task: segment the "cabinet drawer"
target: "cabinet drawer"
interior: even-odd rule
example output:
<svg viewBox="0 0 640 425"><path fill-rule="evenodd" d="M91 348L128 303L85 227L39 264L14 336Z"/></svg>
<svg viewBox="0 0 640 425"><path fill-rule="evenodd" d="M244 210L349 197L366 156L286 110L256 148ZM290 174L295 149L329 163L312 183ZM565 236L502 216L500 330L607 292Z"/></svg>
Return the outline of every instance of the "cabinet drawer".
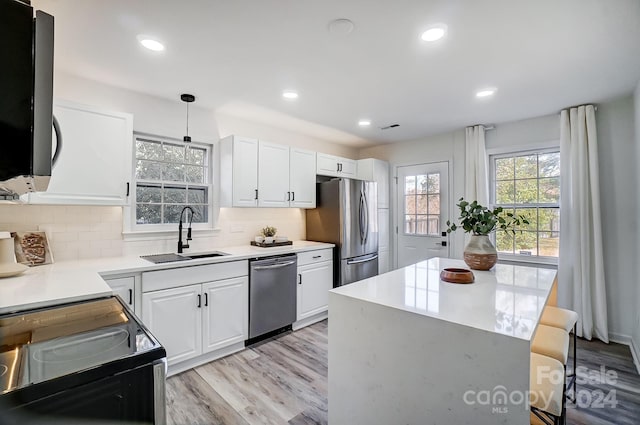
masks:
<svg viewBox="0 0 640 425"><path fill-rule="evenodd" d="M333 256L333 250L331 248L318 250L299 253L297 254L298 266L332 260Z"/></svg>
<svg viewBox="0 0 640 425"><path fill-rule="evenodd" d="M142 292L148 292L189 285L248 275L248 260L236 261L188 267L181 267L173 269L146 272L142 273Z"/></svg>

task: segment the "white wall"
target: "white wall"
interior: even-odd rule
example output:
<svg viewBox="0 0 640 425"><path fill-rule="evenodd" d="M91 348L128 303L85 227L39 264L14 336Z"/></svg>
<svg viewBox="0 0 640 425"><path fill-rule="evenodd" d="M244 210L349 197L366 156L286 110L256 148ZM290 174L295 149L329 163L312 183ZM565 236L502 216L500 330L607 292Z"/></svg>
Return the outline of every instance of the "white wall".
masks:
<svg viewBox="0 0 640 425"><path fill-rule="evenodd" d="M636 278L634 282L636 291L635 304L633 310L635 313L632 337L632 345L636 355L636 365L640 372L640 281ZM638 81L634 95L635 138L636 158L635 164L640 164L640 81ZM634 261L638 268L637 272L640 272L640 224L639 222L636 237L636 248ZM640 196L638 196L634 216L636 220L640 220ZM636 168L637 178L635 192L637 194L640 187L640 173Z"/></svg>
<svg viewBox="0 0 640 425"><path fill-rule="evenodd" d="M620 340L628 340L633 331L636 313L635 296L637 280L629 277L638 275L638 217L637 213L638 197L636 151L634 136L633 98L628 96L610 102L599 104L596 116L600 177L600 186L605 274L607 289L607 302L610 338Z"/></svg>
<svg viewBox="0 0 640 425"><path fill-rule="evenodd" d="M147 237L141 240L122 240L122 217L129 210L118 207L34 206L0 204L0 230L46 230L56 260L71 260L81 258L176 251L177 235L166 237ZM176 100L172 101L99 83L56 71L54 85L54 97L75 102L134 114L134 131L182 139L186 123L186 109L176 93ZM249 243L262 227L269 225L277 227L280 235L285 235L292 239L304 239L306 233L304 211L299 209L220 209L217 225L220 230L206 235L195 233L191 250L202 250ZM197 106L197 102L190 106L190 134L194 140L213 144L226 135L234 134L267 139L271 141L357 159L357 150L293 132L247 121L236 117L218 115L213 111Z"/></svg>

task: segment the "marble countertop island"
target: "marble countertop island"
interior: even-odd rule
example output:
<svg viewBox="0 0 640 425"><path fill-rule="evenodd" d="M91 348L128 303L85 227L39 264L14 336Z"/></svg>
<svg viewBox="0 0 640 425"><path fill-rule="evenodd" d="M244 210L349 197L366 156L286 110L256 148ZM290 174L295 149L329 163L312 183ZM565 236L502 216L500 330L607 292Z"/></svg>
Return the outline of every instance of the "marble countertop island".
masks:
<svg viewBox="0 0 640 425"><path fill-rule="evenodd" d="M356 423L379 424L399 423L414 424L529 424L528 400L507 400L506 404L485 404L483 396L499 390L514 394L527 392L529 385L529 361L530 343L553 285L557 270L499 264L490 271L474 271L474 284L453 284L439 280L440 271L446 267L467 268L461 260L435 258L331 290L329 306L329 422L339 424Z"/></svg>

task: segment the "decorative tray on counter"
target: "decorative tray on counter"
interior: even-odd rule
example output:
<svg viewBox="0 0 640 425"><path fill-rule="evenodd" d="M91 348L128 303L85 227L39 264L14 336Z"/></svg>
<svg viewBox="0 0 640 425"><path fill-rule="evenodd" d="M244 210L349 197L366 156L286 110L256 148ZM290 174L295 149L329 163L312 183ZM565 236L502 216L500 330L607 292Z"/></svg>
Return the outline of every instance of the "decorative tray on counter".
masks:
<svg viewBox="0 0 640 425"><path fill-rule="evenodd" d="M272 247L284 246L293 245L293 242L291 241L275 242L275 241L271 243L259 242L252 241L249 243L253 246L261 247L265 248Z"/></svg>

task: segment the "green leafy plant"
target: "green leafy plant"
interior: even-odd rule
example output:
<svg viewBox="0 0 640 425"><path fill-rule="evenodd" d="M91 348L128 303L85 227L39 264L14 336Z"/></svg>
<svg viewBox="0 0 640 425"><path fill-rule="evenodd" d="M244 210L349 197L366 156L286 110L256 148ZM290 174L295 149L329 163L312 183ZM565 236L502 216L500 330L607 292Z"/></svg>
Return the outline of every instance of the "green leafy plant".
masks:
<svg viewBox="0 0 640 425"><path fill-rule="evenodd" d="M530 224L525 215L518 215L511 212L505 212L502 207L497 207L492 210L479 204L476 200L470 203L460 197L458 206L460 210L459 225L447 221L447 233L454 231L461 227L466 233L471 233L474 235L486 235L498 229L506 231L510 231L515 235L515 228L525 224Z"/></svg>
<svg viewBox="0 0 640 425"><path fill-rule="evenodd" d="M276 235L277 230L275 227L269 226L267 226L262 229L262 235L265 237L272 237Z"/></svg>

